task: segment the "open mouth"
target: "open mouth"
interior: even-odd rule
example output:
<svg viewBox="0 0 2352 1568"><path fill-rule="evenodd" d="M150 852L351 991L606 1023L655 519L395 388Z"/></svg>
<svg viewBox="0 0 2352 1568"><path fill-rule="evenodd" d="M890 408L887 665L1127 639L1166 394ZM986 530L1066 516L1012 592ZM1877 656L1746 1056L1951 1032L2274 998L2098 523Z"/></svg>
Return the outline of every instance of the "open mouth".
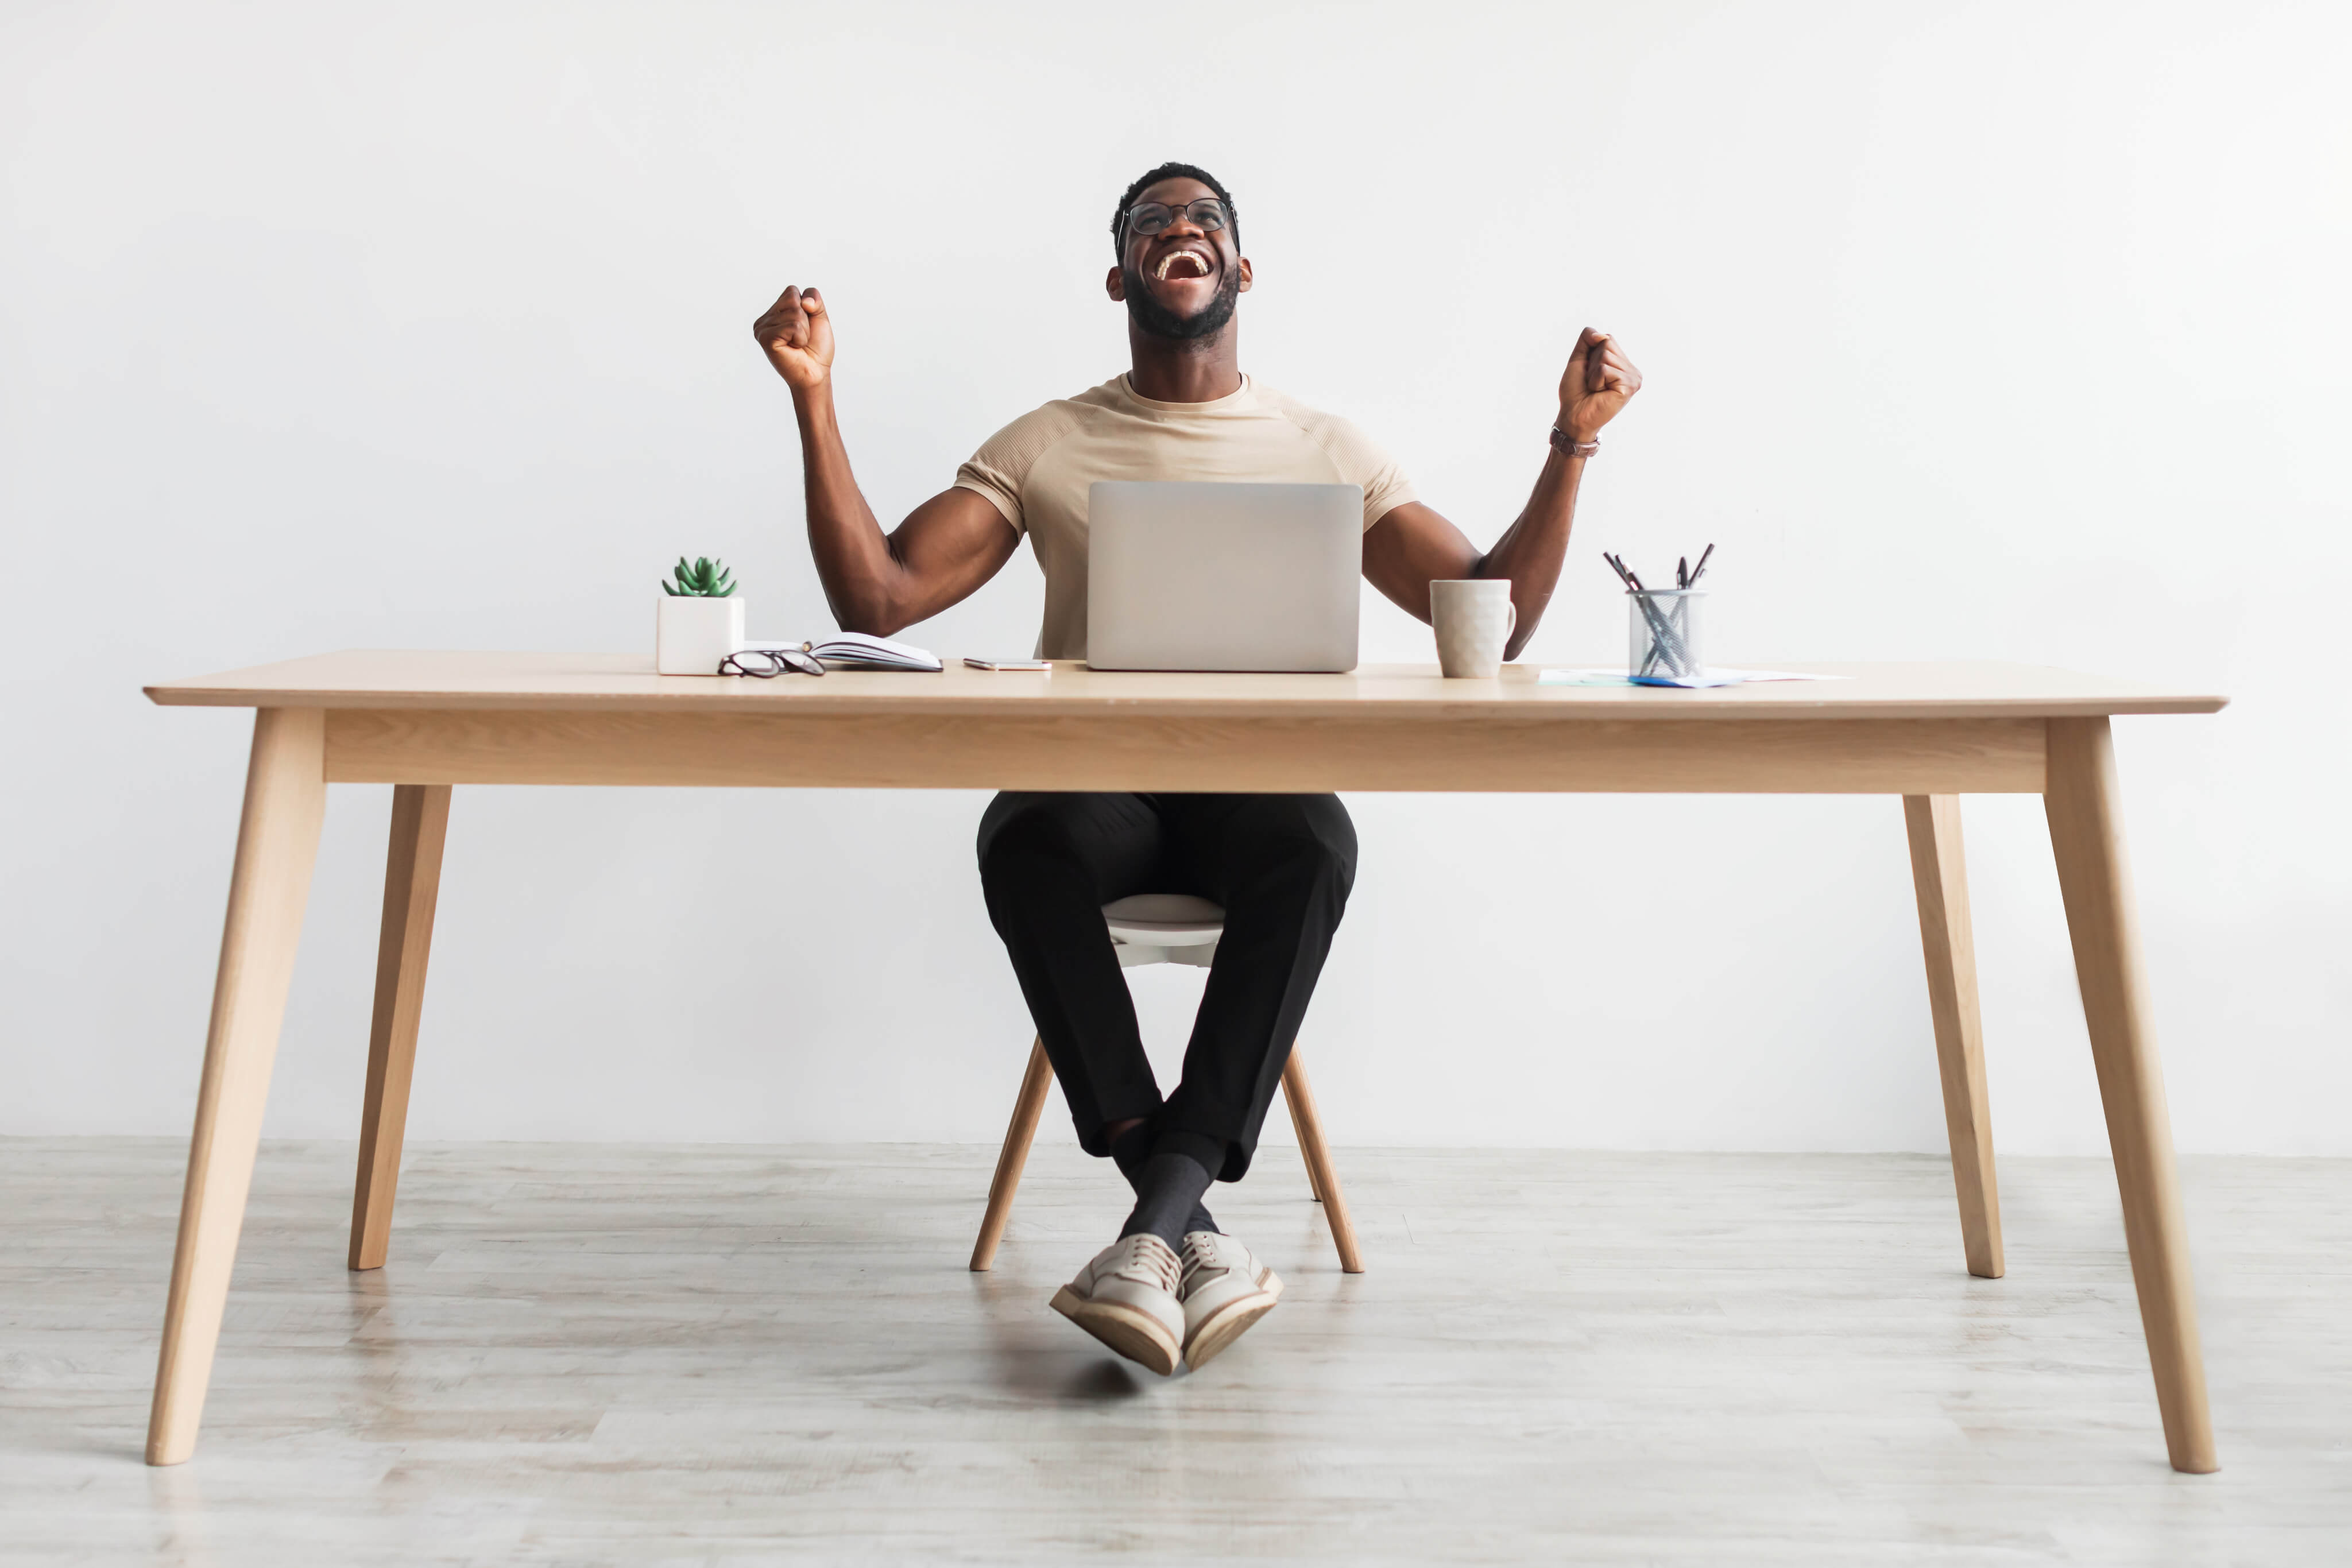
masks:
<svg viewBox="0 0 2352 1568"><path fill-rule="evenodd" d="M1153 272L1154 279L1161 281L1203 278L1212 276L1214 270L1213 262L1205 253L1189 246L1171 251L1160 258Z"/></svg>

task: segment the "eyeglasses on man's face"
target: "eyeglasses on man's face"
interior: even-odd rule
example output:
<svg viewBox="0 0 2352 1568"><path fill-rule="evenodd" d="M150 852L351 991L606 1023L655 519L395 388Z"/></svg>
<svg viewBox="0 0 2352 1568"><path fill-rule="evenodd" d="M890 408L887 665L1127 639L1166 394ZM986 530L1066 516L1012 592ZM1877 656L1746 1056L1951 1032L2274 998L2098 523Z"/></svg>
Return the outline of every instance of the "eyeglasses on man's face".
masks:
<svg viewBox="0 0 2352 1568"><path fill-rule="evenodd" d="M1223 202L1213 195L1175 206L1159 203L1140 203L1125 213L1129 234L1134 237L1147 237L1160 234L1173 225L1181 214L1203 232L1216 232L1229 225L1230 214Z"/></svg>

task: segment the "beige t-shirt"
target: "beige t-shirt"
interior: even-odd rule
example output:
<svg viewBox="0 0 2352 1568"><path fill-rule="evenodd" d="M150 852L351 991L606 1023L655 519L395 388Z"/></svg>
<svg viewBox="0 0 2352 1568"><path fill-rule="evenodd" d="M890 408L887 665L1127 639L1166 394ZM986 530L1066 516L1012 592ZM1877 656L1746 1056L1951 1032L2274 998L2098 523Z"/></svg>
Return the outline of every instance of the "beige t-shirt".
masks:
<svg viewBox="0 0 2352 1568"><path fill-rule="evenodd" d="M1363 488L1365 528L1416 495L1391 458L1349 422L1313 410L1248 378L1231 396L1202 403L1169 403L1139 397L1123 375L1075 397L1050 402L997 432L959 471L954 484L986 496L1016 529L1026 533L1047 581L1039 656L1078 660L1087 654L1088 486L1096 481L1144 480L1355 484Z"/></svg>

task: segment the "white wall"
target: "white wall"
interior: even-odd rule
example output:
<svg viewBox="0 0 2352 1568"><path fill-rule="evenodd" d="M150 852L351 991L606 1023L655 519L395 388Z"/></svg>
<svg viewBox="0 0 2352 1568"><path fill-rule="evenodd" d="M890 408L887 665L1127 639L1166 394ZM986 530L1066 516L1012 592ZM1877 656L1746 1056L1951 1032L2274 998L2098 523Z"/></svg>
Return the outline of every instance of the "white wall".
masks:
<svg viewBox="0 0 2352 1568"><path fill-rule="evenodd" d="M183 1131L193 1097L249 726L237 714L151 708L140 683L345 646L644 649L656 577L681 551L726 556L747 585L758 635L825 625L803 539L790 405L746 329L785 281L822 284L836 311L845 426L877 510L900 516L1008 418L1123 368L1122 316L1101 297L1108 207L1132 172L1170 155L1205 162L1234 188L1260 285L1244 305L1246 367L1384 438L1441 509L1490 538L1532 481L1563 353L1580 323L1617 331L1650 381L1593 468L1566 582L1528 659L1604 661L1622 637L1603 547L1654 565L1717 539L1715 653L1727 661L2000 656L2232 693L2221 717L2122 720L2118 741L2175 1122L2188 1149L2352 1154L2343 693L2352 140L2342 6L1787 5L1138 7L13 5L0 14L0 493L6 567L0 1132ZM1306 1042L1344 1141L1933 1150L1943 1135L1899 809L1892 800L1359 798L1363 873ZM994 1138L1029 1035L971 865L979 795L460 791L413 1114L420 1137ZM2017 1152L2104 1147L2039 805L1991 797L1967 805L1997 1130ZM389 791L335 790L268 1121L271 1134L350 1135L356 1121ZM910 635L948 652L1026 649L1041 599L1026 554L982 595ZM1139 976L1149 1032L1176 1045L1198 977ZM1428 658L1425 632L1368 596L1369 658Z"/></svg>

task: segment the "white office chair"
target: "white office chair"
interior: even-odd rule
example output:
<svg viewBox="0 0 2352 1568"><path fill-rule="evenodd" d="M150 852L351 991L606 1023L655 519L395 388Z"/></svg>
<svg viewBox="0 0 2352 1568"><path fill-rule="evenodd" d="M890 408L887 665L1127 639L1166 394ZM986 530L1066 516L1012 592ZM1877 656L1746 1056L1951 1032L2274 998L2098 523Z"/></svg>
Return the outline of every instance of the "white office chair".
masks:
<svg viewBox="0 0 2352 1568"><path fill-rule="evenodd" d="M1223 909L1210 901L1192 895L1150 894L1129 896L1104 906L1103 913L1122 968L1168 962L1209 968L1223 933ZM1034 1046L992 1180L983 1221L970 1266L974 1272L989 1270L1008 1221L1011 1207L1052 1083L1054 1072L1039 1039ZM1282 1086L1316 1200L1322 1203L1344 1273L1364 1272L1356 1238L1301 1059L1295 1044L1283 1072Z"/></svg>

